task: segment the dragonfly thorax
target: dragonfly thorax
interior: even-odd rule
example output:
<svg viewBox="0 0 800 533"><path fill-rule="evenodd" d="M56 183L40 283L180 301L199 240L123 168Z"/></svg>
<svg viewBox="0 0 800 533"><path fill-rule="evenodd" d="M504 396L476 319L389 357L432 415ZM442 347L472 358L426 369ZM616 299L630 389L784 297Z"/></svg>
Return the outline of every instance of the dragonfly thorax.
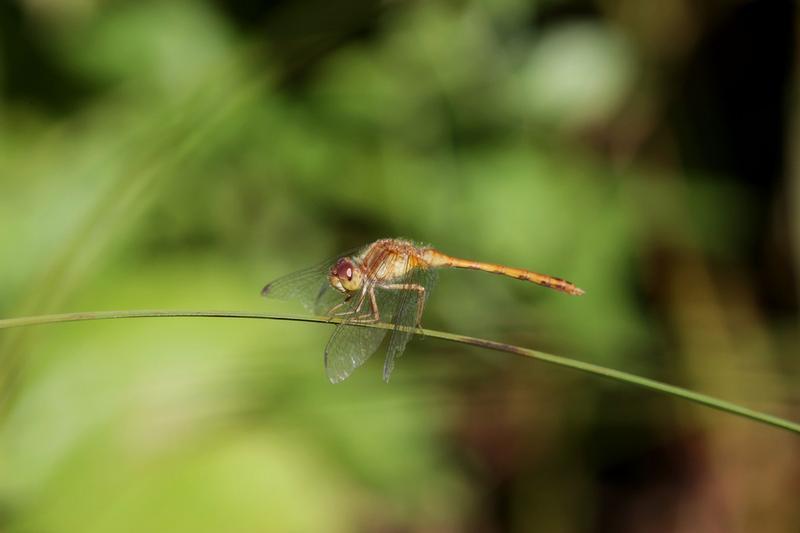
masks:
<svg viewBox="0 0 800 533"><path fill-rule="evenodd" d="M363 276L361 270L357 264L349 258L345 257L339 259L331 268L329 275L329 283L334 289L343 293L348 293L357 291L361 289L363 284Z"/></svg>

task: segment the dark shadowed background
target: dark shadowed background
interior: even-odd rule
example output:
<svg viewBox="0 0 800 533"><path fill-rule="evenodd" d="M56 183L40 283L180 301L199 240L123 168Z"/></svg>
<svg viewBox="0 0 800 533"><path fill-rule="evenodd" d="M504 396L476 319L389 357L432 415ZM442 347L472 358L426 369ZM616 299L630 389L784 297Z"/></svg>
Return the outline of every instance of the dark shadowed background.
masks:
<svg viewBox="0 0 800 533"><path fill-rule="evenodd" d="M584 1L245 1L3 0L0 8L0 317L69 311L140 308L236 309L296 312L299 307L258 297L265 282L381 237L403 236L434 245L451 254L527 268L567 278L588 291L577 299L517 281L466 271L443 272L425 315L424 326L519 344L667 381L800 421L800 344L797 277L800 260L800 128L796 8L791 1L588 0ZM0 331L0 530L9 532L498 531L591 532L790 532L800 530L800 439L784 432L645 391L502 354L427 339L412 341L388 385L381 383L379 355L340 386L327 383L321 357L331 327L287 322L146 318Z"/></svg>

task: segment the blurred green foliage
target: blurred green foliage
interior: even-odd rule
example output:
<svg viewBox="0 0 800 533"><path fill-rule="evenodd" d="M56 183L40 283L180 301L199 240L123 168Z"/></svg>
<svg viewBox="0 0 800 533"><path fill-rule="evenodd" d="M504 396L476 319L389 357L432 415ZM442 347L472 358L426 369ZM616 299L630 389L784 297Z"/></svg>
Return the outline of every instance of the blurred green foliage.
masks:
<svg viewBox="0 0 800 533"><path fill-rule="evenodd" d="M40 46L79 87L72 109L55 111L23 98L7 98L0 108L0 251L0 309L4 317L67 310L143 308L298 309L257 296L265 281L378 238L401 235L433 244L448 253L529 268L571 279L588 292L578 300L519 283L463 271L444 274L426 312L425 326L508 341L670 379L739 400L786 403L768 349L745 342L743 358L710 357L734 375L727 381L692 363L719 346L669 332L684 320L716 325L709 307L688 318L667 288L664 309L644 303L662 293L651 253L667 248L685 256L735 261L751 227L747 189L701 173L683 181L679 165L637 160L624 147L598 157L590 139L641 97L653 74L652 58L631 33L603 17L547 25L531 23L547 1L381 3L368 36L337 40L338 35L303 33L303 19L296 20L297 41L334 42L309 68L286 64L277 43L245 32L208 2L21 2ZM328 385L320 356L330 329L300 324L186 320L142 320L7 331L0 334L0 369L5 400L0 436L0 528L4 531L273 531L494 530L481 506L495 483L511 478L508 521L516 530L583 531L602 502L595 500L583 446L610 452L592 433L598 424L656 424L656 433L705 422L682 408L503 356L427 341L411 343L389 387L381 384L377 359L339 387ZM680 298L704 300L701 269L679 287ZM768 377L749 387L744 371L755 366ZM631 121L652 119L646 97ZM608 440L625 452L626 433ZM730 422L735 431L758 431L742 422ZM761 327L748 322L754 340Z"/></svg>

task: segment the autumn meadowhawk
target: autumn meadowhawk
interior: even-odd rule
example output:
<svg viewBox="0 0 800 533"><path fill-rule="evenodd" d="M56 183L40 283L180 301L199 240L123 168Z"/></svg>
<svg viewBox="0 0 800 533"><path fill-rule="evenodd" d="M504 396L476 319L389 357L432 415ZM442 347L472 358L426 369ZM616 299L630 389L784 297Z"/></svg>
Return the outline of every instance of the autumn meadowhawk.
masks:
<svg viewBox="0 0 800 533"><path fill-rule="evenodd" d="M436 273L439 268L462 268L479 270L527 281L573 295L582 295L583 291L568 281L526 270L452 257L432 248L401 239L381 239L360 249L313 267L280 278L263 287L262 295L274 298L299 301L311 312L328 317L342 319L325 347L325 366L328 377L332 383L341 382L366 361L379 347L388 332L390 336L383 372L383 379L388 382L397 357L401 355L414 332L419 328L425 304L436 280ZM379 322L391 325L389 329L365 327Z"/></svg>

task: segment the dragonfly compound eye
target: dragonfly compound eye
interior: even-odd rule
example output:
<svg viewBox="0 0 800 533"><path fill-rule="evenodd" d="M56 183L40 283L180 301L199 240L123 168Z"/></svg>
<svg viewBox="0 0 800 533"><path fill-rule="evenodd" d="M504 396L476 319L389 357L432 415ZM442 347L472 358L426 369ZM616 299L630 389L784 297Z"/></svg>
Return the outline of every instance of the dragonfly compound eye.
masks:
<svg viewBox="0 0 800 533"><path fill-rule="evenodd" d="M337 277L341 279L347 279L348 281L352 280L353 274L353 265L349 260L345 259L340 259L337 263L334 269L334 272Z"/></svg>

